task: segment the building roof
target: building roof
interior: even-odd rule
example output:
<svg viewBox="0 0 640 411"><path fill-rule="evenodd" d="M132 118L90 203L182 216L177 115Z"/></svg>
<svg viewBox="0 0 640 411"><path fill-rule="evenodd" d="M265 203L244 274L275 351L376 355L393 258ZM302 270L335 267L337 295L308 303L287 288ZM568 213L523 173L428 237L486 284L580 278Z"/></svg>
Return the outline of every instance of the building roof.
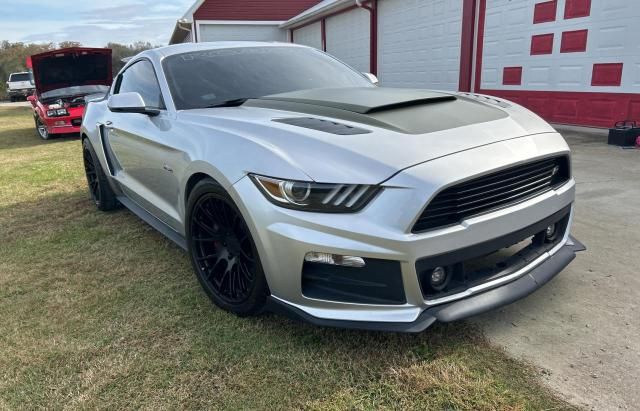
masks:
<svg viewBox="0 0 640 411"><path fill-rule="evenodd" d="M310 7L314 6L321 0L196 0L192 5L185 13L182 18L190 22L195 19L198 20L248 20L271 21L284 21L302 12Z"/></svg>

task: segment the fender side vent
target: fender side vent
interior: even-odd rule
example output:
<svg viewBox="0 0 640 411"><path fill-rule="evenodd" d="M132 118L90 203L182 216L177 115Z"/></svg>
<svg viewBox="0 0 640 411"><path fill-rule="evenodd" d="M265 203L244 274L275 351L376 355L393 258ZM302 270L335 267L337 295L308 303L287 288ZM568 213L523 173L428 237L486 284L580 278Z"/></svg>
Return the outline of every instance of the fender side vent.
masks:
<svg viewBox="0 0 640 411"><path fill-rule="evenodd" d="M115 176L122 168L120 164L114 154L109 143L106 135L105 134L105 129L104 125L99 125L99 131L101 142L108 168L109 174Z"/></svg>
<svg viewBox="0 0 640 411"><path fill-rule="evenodd" d="M331 121L315 118L304 117L300 118L295 118L275 119L272 121L300 127L324 132L339 135L354 135L371 133L371 131Z"/></svg>

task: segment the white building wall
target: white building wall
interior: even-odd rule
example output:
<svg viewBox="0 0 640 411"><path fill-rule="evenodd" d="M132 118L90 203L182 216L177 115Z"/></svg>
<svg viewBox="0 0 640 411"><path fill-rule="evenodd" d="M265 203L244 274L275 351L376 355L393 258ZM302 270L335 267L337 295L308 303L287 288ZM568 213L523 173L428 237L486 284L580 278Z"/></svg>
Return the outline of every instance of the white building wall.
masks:
<svg viewBox="0 0 640 411"><path fill-rule="evenodd" d="M223 41L287 41L287 36L286 31L279 28L277 24L270 25L256 24L222 24L198 22L199 29L198 38L198 42Z"/></svg>
<svg viewBox="0 0 640 411"><path fill-rule="evenodd" d="M321 50L322 50L322 43L321 22L317 22L309 25L295 30L293 32L293 43L305 45Z"/></svg>
<svg viewBox="0 0 640 411"><path fill-rule="evenodd" d="M370 15L369 11L361 9L355 9L330 17L326 19L326 39L327 53L332 55L350 65L357 70L363 72L370 72Z"/></svg>
<svg viewBox="0 0 640 411"><path fill-rule="evenodd" d="M462 0L378 0L378 44L378 73L382 85L393 87L423 88L458 91L461 49L462 15Z"/></svg>
<svg viewBox="0 0 640 411"><path fill-rule="evenodd" d="M590 16L568 19L564 19L566 0L558 0L555 21L533 24L535 2L506 0L487 0L482 68L482 89L495 90L565 91L622 93L640 93L640 2L636 0L592 0ZM593 65L599 63L624 63L621 87L591 86ZM586 52L560 53L563 32L581 30L588 29ZM531 36L554 33L552 54L531 55ZM503 85L503 71L505 67L522 67L522 85Z"/></svg>

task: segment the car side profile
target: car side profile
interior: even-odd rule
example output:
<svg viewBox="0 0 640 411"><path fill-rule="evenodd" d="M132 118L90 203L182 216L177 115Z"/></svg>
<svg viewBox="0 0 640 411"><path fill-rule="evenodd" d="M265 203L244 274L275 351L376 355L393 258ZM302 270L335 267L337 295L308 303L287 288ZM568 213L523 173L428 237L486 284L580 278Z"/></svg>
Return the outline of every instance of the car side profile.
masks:
<svg viewBox="0 0 640 411"><path fill-rule="evenodd" d="M545 121L516 103L477 94L377 87L371 79L319 50L292 44L245 42L221 42L176 45L146 51L131 59L117 75L106 97L88 104L81 128L84 164L91 196L99 210L109 211L122 204L188 252L197 277L214 304L243 317L269 310L320 325L420 333L436 321L450 322L502 306L529 295L563 270L584 247L570 235L575 195L569 148L563 138Z"/></svg>

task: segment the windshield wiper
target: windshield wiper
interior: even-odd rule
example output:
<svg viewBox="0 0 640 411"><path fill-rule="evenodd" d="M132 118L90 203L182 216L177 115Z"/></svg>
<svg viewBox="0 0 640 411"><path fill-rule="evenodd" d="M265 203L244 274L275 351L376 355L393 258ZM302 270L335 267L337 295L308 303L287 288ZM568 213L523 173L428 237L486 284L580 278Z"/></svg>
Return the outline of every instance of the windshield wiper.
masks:
<svg viewBox="0 0 640 411"><path fill-rule="evenodd" d="M234 99L228 100L218 103L206 106L204 107L207 108L228 107L235 107L243 105L244 103L250 99L251 98L236 98L238 99Z"/></svg>

